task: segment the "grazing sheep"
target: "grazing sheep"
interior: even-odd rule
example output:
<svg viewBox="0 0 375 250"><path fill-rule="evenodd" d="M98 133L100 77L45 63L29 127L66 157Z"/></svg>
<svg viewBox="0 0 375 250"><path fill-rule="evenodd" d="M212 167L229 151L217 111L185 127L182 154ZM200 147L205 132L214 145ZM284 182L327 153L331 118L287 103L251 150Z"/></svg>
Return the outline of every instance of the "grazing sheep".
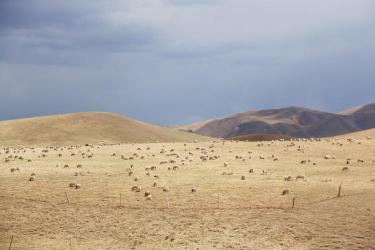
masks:
<svg viewBox="0 0 375 250"><path fill-rule="evenodd" d="M69 185L69 187L74 187L72 188L76 187L76 183L75 182L71 182Z"/></svg>
<svg viewBox="0 0 375 250"><path fill-rule="evenodd" d="M128 175L131 176L135 173L133 171L129 171Z"/></svg>
<svg viewBox="0 0 375 250"><path fill-rule="evenodd" d="M245 180L247 178L245 176L241 176L241 180Z"/></svg>
<svg viewBox="0 0 375 250"><path fill-rule="evenodd" d="M158 185L155 181L152 186L154 187L158 187L156 186Z"/></svg>
<svg viewBox="0 0 375 250"><path fill-rule="evenodd" d="M285 176L284 179L284 181L291 181L292 179L292 177L290 176Z"/></svg>
<svg viewBox="0 0 375 250"><path fill-rule="evenodd" d="M196 188L192 188L191 191L193 193L197 192Z"/></svg>
<svg viewBox="0 0 375 250"><path fill-rule="evenodd" d="M282 195L286 195L289 194L289 190L288 189L284 189L282 192Z"/></svg>
<svg viewBox="0 0 375 250"><path fill-rule="evenodd" d="M249 169L249 173L253 173L255 171L253 169Z"/></svg>
<svg viewBox="0 0 375 250"><path fill-rule="evenodd" d="M139 186L133 186L131 189L131 191L140 192L141 191L141 187Z"/></svg>
<svg viewBox="0 0 375 250"><path fill-rule="evenodd" d="M342 171L348 171L350 169L348 167L344 167L343 166Z"/></svg>
<svg viewBox="0 0 375 250"><path fill-rule="evenodd" d="M161 190L163 190L163 192L169 192L169 188L165 187Z"/></svg>
<svg viewBox="0 0 375 250"><path fill-rule="evenodd" d="M144 197L146 197L146 200L151 200L152 198L151 192L145 192Z"/></svg>
<svg viewBox="0 0 375 250"><path fill-rule="evenodd" d="M31 175L33 176L30 176L29 181L34 181L35 179L35 175Z"/></svg>
<svg viewBox="0 0 375 250"><path fill-rule="evenodd" d="M178 166L174 166L172 170L178 170Z"/></svg>
<svg viewBox="0 0 375 250"><path fill-rule="evenodd" d="M324 159L328 160L331 159L336 159L336 157L335 156L327 155L323 157L325 158Z"/></svg>
<svg viewBox="0 0 375 250"><path fill-rule="evenodd" d="M75 167L78 168L82 168L82 166L83 165L79 164Z"/></svg>
<svg viewBox="0 0 375 250"><path fill-rule="evenodd" d="M75 189L80 189L81 188L81 184L77 183L75 186Z"/></svg>
<svg viewBox="0 0 375 250"><path fill-rule="evenodd" d="M296 176L296 181L299 179L304 180L305 177L301 175L297 175L299 176Z"/></svg>

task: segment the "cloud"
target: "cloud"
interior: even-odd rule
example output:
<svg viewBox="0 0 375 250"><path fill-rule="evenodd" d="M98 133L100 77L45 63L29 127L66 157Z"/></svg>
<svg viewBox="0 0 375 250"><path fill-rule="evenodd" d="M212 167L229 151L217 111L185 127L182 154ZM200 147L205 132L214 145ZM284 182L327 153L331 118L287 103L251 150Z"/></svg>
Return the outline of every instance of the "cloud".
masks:
<svg viewBox="0 0 375 250"><path fill-rule="evenodd" d="M0 4L0 95L0 119L45 114L84 111L108 111L121 113L144 121L165 124L185 123L209 117L221 116L254 108L267 108L294 105L301 105L335 111L358 104L374 101L371 93L375 91L375 76L371 67L375 62L375 3L371 0L319 0L315 1L293 0L282 1L274 0L228 0L141 0L81 1L2 0Z"/></svg>

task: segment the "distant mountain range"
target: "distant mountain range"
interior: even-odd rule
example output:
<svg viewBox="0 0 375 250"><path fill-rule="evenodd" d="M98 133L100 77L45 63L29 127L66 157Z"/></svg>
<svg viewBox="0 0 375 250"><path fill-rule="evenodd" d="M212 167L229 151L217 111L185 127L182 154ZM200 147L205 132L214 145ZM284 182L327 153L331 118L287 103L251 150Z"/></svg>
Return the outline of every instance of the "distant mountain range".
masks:
<svg viewBox="0 0 375 250"><path fill-rule="evenodd" d="M179 128L201 135L220 138L232 138L259 135L279 135L290 137L325 137L339 135L368 129L375 128L375 103L371 104L360 106L338 113L333 113L323 112L306 108L296 107L292 107L255 111L240 113L224 118L208 120L201 122L197 122L191 125L186 125Z"/></svg>

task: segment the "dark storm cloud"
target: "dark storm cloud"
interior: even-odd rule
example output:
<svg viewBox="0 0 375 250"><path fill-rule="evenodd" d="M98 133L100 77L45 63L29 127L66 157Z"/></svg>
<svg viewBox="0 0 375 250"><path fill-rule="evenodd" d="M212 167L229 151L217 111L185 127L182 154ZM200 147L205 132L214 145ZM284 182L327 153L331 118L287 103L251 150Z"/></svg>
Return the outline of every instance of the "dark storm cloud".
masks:
<svg viewBox="0 0 375 250"><path fill-rule="evenodd" d="M269 108L293 105L307 106L335 112L354 105L375 101L375 74L372 66L375 62L375 2L368 0L322 0L312 1L290 0L286 1L238 0L143 0L79 1L3 0L0 5L0 119L46 114L83 111L105 111L116 112L149 122L164 124L173 124L220 116L255 108Z"/></svg>

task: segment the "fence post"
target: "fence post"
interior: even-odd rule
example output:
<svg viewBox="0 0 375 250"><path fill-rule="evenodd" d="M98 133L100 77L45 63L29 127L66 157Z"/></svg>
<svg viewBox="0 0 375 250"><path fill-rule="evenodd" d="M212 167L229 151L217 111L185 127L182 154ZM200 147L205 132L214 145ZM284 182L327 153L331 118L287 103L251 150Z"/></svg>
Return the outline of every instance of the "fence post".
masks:
<svg viewBox="0 0 375 250"><path fill-rule="evenodd" d="M13 242L13 238L14 236L12 234L11 239L9 247L9 250L11 250L11 247Z"/></svg>
<svg viewBox="0 0 375 250"><path fill-rule="evenodd" d="M337 196L338 198L341 197L341 189L342 183L340 183Z"/></svg>
<svg viewBox="0 0 375 250"><path fill-rule="evenodd" d="M70 203L67 192L65 189L65 193L66 199L68 203L69 205Z"/></svg>

